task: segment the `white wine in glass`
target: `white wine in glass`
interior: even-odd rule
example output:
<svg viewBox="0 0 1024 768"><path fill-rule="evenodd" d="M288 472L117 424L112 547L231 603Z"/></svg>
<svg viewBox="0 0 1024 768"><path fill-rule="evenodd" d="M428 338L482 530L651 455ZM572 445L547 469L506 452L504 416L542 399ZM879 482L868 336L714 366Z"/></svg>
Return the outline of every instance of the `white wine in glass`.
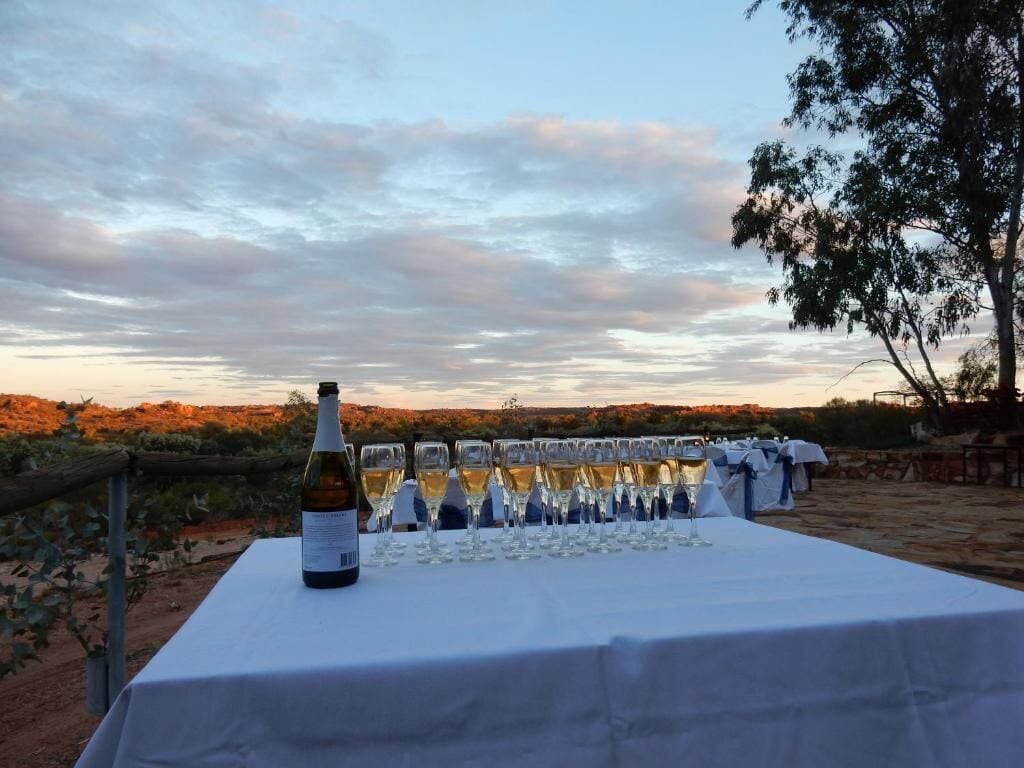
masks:
<svg viewBox="0 0 1024 768"><path fill-rule="evenodd" d="M539 559L540 555L529 542L526 535L525 506L532 488L538 459L536 447L532 441L507 442L503 447L499 459L498 469L510 494L515 517L515 533L513 543L508 549L506 557L513 560Z"/></svg>
<svg viewBox="0 0 1024 768"><path fill-rule="evenodd" d="M371 506L376 517L376 545L370 558L363 562L366 566L383 567L396 565L398 561L388 551L384 503L388 496L395 462L394 450L390 445L364 445L360 452L360 474L364 495Z"/></svg>
<svg viewBox="0 0 1024 768"><path fill-rule="evenodd" d="M687 436L679 439L679 454L680 482L686 490L689 508L690 528L688 536L679 543L685 546L697 547L708 546L712 543L701 538L697 530L697 497L704 480L707 463L706 444L703 438L699 436Z"/></svg>
<svg viewBox="0 0 1024 768"><path fill-rule="evenodd" d="M467 561L493 560L494 556L489 549L482 545L480 534L480 507L486 495L493 468L492 451L490 443L479 440L459 440L455 447L455 460L457 477L461 487L467 498L467 532L469 536L469 546L460 559Z"/></svg>
<svg viewBox="0 0 1024 768"><path fill-rule="evenodd" d="M451 562L453 557L439 545L437 533L440 504L447 490L449 470L449 458L447 445L440 442L421 442L414 445L414 470L420 493L427 507L429 524L429 545L416 560L422 564L441 564Z"/></svg>
<svg viewBox="0 0 1024 768"><path fill-rule="evenodd" d="M654 536L651 507L655 500L659 485L663 453L662 447L656 438L643 437L632 440L630 444L630 463L638 492L643 504L645 517L645 527L642 540L633 545L636 550L657 550L666 549L667 545Z"/></svg>
<svg viewBox="0 0 1024 768"><path fill-rule="evenodd" d="M550 554L556 557L575 557L583 555L583 550L575 548L568 534L568 506L570 497L575 487L578 465L574 443L569 440L550 440L543 443L541 449L541 459L545 484L557 502L561 527L561 534L558 546L552 548Z"/></svg>
<svg viewBox="0 0 1024 768"><path fill-rule="evenodd" d="M618 466L615 442L612 440L595 439L583 441L581 461L591 487L597 496L596 512L598 519L598 537L596 541L590 541L587 546L590 551L599 552L614 552L621 551L621 547L607 538L605 527L605 512L609 495L613 492L618 474Z"/></svg>

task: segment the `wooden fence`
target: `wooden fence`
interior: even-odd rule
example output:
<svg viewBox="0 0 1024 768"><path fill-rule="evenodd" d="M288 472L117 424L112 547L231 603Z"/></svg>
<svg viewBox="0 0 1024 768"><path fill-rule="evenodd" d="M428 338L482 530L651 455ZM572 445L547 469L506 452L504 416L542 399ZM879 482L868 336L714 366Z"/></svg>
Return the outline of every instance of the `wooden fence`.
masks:
<svg viewBox="0 0 1024 768"><path fill-rule="evenodd" d="M21 473L12 477L0 478L0 518L104 480L108 480L108 575L106 595L108 620L105 664L97 665L91 659L87 677L87 700L90 710L104 715L124 686L126 673L125 623L126 611L126 554L125 531L127 504L127 482L130 475L143 474L154 476L221 476L272 473L305 465L308 458L307 452L270 456L246 457L207 456L169 453L140 452L118 449L94 454L59 465Z"/></svg>

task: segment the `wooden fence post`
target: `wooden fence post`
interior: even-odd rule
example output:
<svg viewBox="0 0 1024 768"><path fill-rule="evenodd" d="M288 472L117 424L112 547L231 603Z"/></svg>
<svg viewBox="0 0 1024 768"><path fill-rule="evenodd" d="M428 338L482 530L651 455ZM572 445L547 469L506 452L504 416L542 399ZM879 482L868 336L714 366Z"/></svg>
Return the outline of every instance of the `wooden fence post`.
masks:
<svg viewBox="0 0 1024 768"><path fill-rule="evenodd" d="M107 603L108 617L107 640L107 710L124 686L126 673L125 622L126 614L126 548L125 535L127 500L127 473L119 472L108 479L108 560Z"/></svg>

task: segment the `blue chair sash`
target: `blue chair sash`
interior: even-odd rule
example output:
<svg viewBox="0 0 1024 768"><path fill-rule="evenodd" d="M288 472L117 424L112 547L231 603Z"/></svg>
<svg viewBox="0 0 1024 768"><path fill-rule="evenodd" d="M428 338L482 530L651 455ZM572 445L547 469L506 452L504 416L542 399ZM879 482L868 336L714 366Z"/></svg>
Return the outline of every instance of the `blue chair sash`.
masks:
<svg viewBox="0 0 1024 768"><path fill-rule="evenodd" d="M751 521L755 521L755 515L752 504L753 502L753 482L757 477L757 472L749 462L743 461L740 466L744 474L744 502L743 506L745 519Z"/></svg>
<svg viewBox="0 0 1024 768"><path fill-rule="evenodd" d="M439 511L439 520L438 527L442 530L463 529L467 528L468 509L460 509L452 505L442 504ZM428 520L427 506L421 497L416 496L413 502L414 510L418 522L425 524Z"/></svg>
<svg viewBox="0 0 1024 768"><path fill-rule="evenodd" d="M428 520L428 511L424 500L419 495L415 495L413 501L413 506L415 515L418 523L426 523Z"/></svg>
<svg viewBox="0 0 1024 768"><path fill-rule="evenodd" d="M788 503L788 498L790 497L792 488L793 460L793 456L780 456L776 459L776 463L783 462L783 480L779 500L779 505L784 505Z"/></svg>
<svg viewBox="0 0 1024 768"><path fill-rule="evenodd" d="M446 530L466 529L468 518L468 508L459 508L453 505L442 503L439 513L439 530Z"/></svg>
<svg viewBox="0 0 1024 768"><path fill-rule="evenodd" d="M494 527L495 519L493 512L493 504L490 494L488 494L481 505L480 510L480 520L479 524L481 528Z"/></svg>
<svg viewBox="0 0 1024 768"><path fill-rule="evenodd" d="M527 525L531 525L540 524L542 517L542 511L539 505L529 500L526 505L526 511L525 518Z"/></svg>
<svg viewBox="0 0 1024 768"><path fill-rule="evenodd" d="M683 515L689 515L689 501L685 489L678 487L673 497L672 509L674 513L679 513Z"/></svg>

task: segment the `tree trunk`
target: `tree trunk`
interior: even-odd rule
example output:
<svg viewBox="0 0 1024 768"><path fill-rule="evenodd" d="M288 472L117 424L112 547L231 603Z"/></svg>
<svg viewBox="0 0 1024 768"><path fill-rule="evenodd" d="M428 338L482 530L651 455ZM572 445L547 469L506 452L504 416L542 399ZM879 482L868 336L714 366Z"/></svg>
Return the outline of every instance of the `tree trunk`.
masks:
<svg viewBox="0 0 1024 768"><path fill-rule="evenodd" d="M1017 248L1017 237L1015 232L1009 232L1003 256L1001 260L989 259L986 271L987 282L993 303L998 359L998 378L996 391L997 423L1000 430L1005 432L1015 429L1017 424L1016 355L1014 319L1014 298L1013 285L1015 256Z"/></svg>
<svg viewBox="0 0 1024 768"><path fill-rule="evenodd" d="M900 360L889 336L885 333L883 325L876 316L868 312L868 328L876 333L883 342L893 364L921 400L930 425L944 435L950 431L951 423L949 410L940 404L924 384L917 379L911 371L907 369Z"/></svg>

